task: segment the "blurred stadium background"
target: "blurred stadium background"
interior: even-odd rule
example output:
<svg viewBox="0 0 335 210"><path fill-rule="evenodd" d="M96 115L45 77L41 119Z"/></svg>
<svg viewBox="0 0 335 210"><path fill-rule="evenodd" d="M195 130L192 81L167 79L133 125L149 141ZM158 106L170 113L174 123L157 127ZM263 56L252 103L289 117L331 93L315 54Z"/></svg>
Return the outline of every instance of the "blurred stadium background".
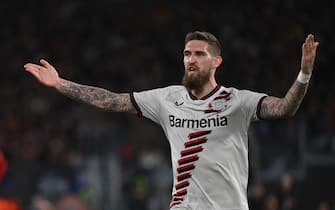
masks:
<svg viewBox="0 0 335 210"><path fill-rule="evenodd" d="M195 30L207 30L218 36L223 45L224 62L216 77L222 85L268 93L277 96L283 96L296 77L300 67L301 45L308 33L313 33L320 42L315 69L308 92L299 111L294 118L287 120L256 122L250 130L250 178L248 192L251 210L335 210L335 136L334 57L335 43L333 22L335 5L334 1L298 1L290 0L274 1L270 0L252 1L155 1L106 0L96 1L34 0L28 1L4 1L0 7L0 57L1 61L0 92L0 147L7 162L7 170L0 184L0 209L45 210L168 210L172 180L169 147L160 127L149 121L125 114L106 113L75 102L39 84L22 67L27 62L38 62L40 58L45 58L55 65L62 77L80 83L102 87L118 92L138 91L180 83L183 74L182 55L184 37L187 32ZM0 156L0 171L6 168L5 161ZM20 207L9 207L9 202L17 202Z"/></svg>

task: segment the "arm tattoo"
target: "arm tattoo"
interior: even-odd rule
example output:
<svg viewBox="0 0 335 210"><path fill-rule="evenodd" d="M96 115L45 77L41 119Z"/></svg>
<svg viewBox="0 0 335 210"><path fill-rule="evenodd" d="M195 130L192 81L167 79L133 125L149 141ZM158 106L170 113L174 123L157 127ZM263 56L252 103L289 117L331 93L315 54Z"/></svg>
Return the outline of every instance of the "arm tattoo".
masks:
<svg viewBox="0 0 335 210"><path fill-rule="evenodd" d="M130 98L130 94L124 93L120 94L111 92L105 89L90 86L82 85L69 81L61 79L60 84L56 88L59 92L68 97L77 101L85 103L106 111L121 112L136 113L136 110L133 105Z"/></svg>
<svg viewBox="0 0 335 210"><path fill-rule="evenodd" d="M269 96L264 99L261 105L260 111L259 113L261 118L264 119L272 119L285 118L290 117L294 115L298 109L306 93L308 85L307 84L303 84L296 81L295 81L292 86L287 93L284 98L280 98Z"/></svg>

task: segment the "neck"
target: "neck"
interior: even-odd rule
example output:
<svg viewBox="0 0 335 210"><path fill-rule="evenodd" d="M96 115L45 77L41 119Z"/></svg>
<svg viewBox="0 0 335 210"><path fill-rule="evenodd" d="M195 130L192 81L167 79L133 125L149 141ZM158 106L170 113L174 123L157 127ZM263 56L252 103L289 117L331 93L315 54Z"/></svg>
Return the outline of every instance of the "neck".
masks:
<svg viewBox="0 0 335 210"><path fill-rule="evenodd" d="M192 94L193 95L199 99L209 94L217 85L216 81L214 80L216 79L213 79L211 80L206 83L199 89L191 89L190 91Z"/></svg>

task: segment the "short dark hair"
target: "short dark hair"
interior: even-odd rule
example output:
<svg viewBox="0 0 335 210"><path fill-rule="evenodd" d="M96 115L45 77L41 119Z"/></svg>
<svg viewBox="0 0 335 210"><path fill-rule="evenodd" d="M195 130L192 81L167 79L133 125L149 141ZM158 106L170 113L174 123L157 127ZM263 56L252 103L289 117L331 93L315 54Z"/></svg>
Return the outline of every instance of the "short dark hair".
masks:
<svg viewBox="0 0 335 210"><path fill-rule="evenodd" d="M185 38L185 46L189 41L194 40L201 40L207 42L208 44L211 49L210 49L215 56L217 56L221 55L221 45L217 38L212 34L208 32L198 31L194 31L188 33Z"/></svg>

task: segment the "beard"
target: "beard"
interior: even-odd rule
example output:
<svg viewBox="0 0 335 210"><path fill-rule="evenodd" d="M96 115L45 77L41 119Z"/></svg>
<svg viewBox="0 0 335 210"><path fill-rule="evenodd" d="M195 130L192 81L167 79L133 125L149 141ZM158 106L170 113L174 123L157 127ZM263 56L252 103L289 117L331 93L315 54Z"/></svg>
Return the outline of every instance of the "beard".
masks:
<svg viewBox="0 0 335 210"><path fill-rule="evenodd" d="M186 88L189 91L193 90L197 92L202 90L204 86L210 79L210 71L206 71L198 72L199 73L195 75L191 74L191 76L185 71L182 81L182 83Z"/></svg>

